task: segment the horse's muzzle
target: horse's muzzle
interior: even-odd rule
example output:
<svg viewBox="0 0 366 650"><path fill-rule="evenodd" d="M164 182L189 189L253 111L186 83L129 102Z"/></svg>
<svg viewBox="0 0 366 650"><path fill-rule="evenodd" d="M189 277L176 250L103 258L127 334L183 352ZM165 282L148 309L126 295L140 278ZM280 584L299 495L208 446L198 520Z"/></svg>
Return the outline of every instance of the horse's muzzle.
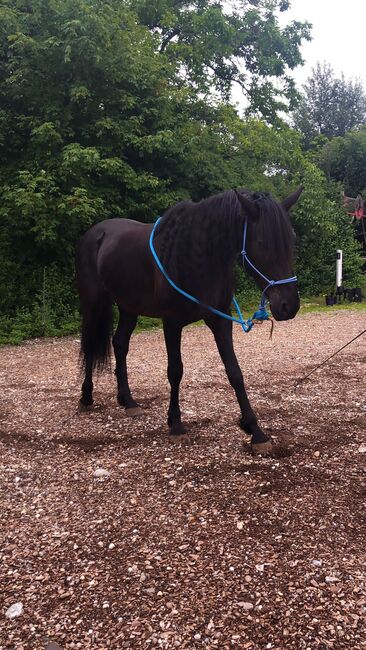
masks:
<svg viewBox="0 0 366 650"><path fill-rule="evenodd" d="M287 287L285 291L274 290L273 294L270 298L270 304L271 312L275 320L278 321L289 320L294 318L299 310L300 306L300 298L297 289L293 288L289 291Z"/></svg>

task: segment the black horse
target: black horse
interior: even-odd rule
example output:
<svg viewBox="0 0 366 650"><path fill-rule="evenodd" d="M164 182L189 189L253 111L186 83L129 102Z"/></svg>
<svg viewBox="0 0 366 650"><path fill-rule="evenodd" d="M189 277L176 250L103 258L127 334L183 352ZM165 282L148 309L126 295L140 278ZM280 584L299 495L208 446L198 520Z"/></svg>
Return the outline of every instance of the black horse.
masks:
<svg viewBox="0 0 366 650"><path fill-rule="evenodd" d="M241 371L233 349L232 323L184 297L172 287L159 269L150 249L149 241L153 226L126 219L109 219L94 225L79 241L76 258L76 276L81 305L82 321L81 351L85 373L80 402L80 409L91 407L93 386L92 377L93 369L102 367L108 362L112 329L112 304L117 303L120 317L113 337L119 404L125 408L127 415L138 415L143 411L132 397L128 382L126 362L130 339L139 315L162 318L168 358L168 377L171 387L168 421L171 435L185 434L179 404L179 386L184 372L180 352L183 326L203 319L212 331L230 383L235 391L241 412L240 426L252 439L252 446L258 451L268 447L269 438L260 428L247 396ZM288 212L301 195L302 187L278 204L269 194L227 191L196 203L189 201L180 202L165 212L154 233L154 248L167 274L179 288L191 294L204 304L229 314L233 293L233 271L242 247L244 226L247 221L246 249L249 259L260 272L271 279L278 280L293 276L294 235ZM267 292L272 314L276 320L292 319L300 308L296 282L268 287ZM246 270L253 275L262 291L268 283L245 261Z"/></svg>

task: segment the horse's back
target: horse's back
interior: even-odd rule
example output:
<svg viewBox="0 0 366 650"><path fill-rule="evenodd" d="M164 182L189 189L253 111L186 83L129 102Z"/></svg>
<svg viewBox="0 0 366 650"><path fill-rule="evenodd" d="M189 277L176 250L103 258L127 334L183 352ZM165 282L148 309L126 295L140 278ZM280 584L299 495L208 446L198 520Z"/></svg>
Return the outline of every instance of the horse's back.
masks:
<svg viewBox="0 0 366 650"><path fill-rule="evenodd" d="M152 226L128 219L121 219L115 218L102 221L92 226L80 239L77 247L76 256L76 265L79 266L82 259L92 261L99 268L101 261L106 254L129 243L134 243L136 247L139 244L145 246L148 238L148 231Z"/></svg>
<svg viewBox="0 0 366 650"><path fill-rule="evenodd" d="M111 218L94 224L81 238L79 242L79 246L91 245L93 241L97 241L102 237L108 236L114 239L130 233L140 233L148 228L151 224L146 224L129 219Z"/></svg>

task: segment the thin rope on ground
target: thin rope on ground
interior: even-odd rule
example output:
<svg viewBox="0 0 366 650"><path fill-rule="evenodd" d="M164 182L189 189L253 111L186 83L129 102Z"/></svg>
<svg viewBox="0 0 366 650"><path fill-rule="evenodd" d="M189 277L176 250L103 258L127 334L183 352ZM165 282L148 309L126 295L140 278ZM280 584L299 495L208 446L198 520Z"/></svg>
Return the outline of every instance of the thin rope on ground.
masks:
<svg viewBox="0 0 366 650"><path fill-rule="evenodd" d="M326 359L320 364L313 369L307 374L303 377L295 381L295 389L303 382L314 373L314 372L322 367L340 352L353 342L366 333L366 329L357 335L352 339L345 344L339 349Z"/></svg>

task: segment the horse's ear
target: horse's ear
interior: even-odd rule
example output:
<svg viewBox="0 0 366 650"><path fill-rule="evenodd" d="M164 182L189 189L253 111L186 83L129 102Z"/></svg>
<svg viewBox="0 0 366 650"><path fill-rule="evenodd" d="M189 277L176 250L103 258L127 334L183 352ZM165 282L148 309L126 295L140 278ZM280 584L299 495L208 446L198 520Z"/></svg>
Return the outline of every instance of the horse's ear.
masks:
<svg viewBox="0 0 366 650"><path fill-rule="evenodd" d="M253 201L246 195L239 192L238 190L234 189L234 191L246 215L253 216L251 217L257 218L259 214L258 205Z"/></svg>
<svg viewBox="0 0 366 650"><path fill-rule="evenodd" d="M281 202L281 206L287 211L289 211L298 200L304 188L305 187L301 186L299 188Z"/></svg>

